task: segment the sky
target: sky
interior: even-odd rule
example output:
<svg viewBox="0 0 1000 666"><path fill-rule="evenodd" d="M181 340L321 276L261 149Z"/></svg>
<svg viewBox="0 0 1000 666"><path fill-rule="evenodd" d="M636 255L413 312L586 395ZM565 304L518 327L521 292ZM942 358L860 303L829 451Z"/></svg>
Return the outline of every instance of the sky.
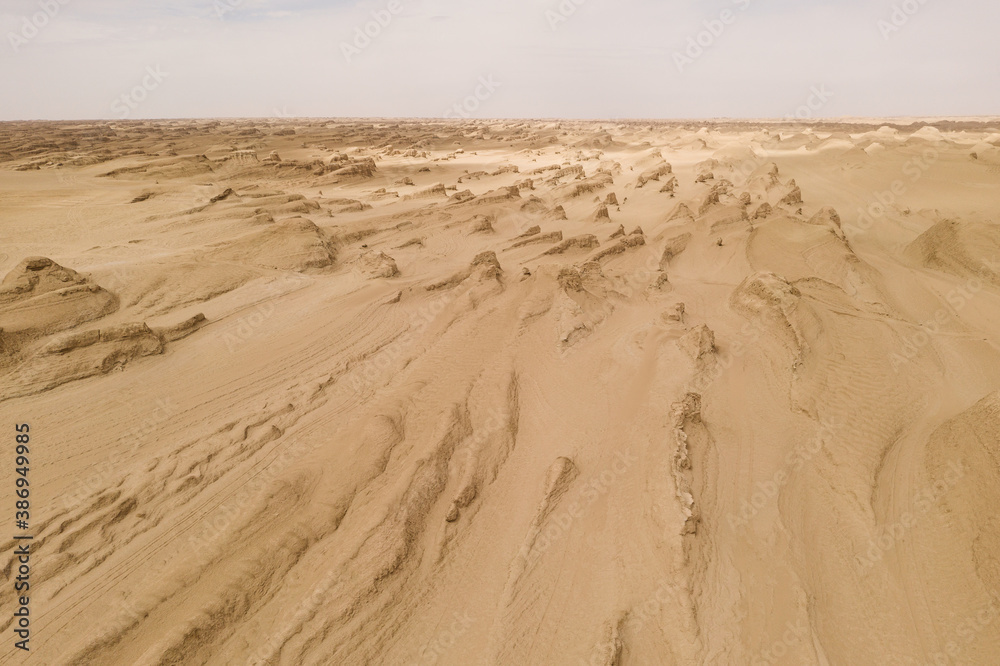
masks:
<svg viewBox="0 0 1000 666"><path fill-rule="evenodd" d="M955 116L1000 115L1000 3L982 0L593 0L220 0L4 0L0 5L0 120L244 117L665 118L824 118L850 116Z"/></svg>

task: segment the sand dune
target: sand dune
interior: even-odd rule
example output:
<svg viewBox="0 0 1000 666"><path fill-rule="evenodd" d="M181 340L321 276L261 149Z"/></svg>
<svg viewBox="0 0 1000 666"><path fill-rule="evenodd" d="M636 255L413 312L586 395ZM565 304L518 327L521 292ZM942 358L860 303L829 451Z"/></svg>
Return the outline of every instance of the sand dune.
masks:
<svg viewBox="0 0 1000 666"><path fill-rule="evenodd" d="M993 664L1000 646L1000 242L1000 122L654 123L234 120L89 123L11 123L0 126L0 412L5 423L31 423L33 440L33 641L27 657L4 643L0 662L39 664L589 664ZM0 629L10 635L15 598L9 585L0 596ZM14 543L6 540L2 565L11 575Z"/></svg>

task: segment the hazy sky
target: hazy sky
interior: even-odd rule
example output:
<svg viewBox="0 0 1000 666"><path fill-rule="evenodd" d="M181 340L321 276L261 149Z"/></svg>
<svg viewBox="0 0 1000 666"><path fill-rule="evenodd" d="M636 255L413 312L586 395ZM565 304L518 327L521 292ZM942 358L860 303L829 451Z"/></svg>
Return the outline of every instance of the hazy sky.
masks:
<svg viewBox="0 0 1000 666"><path fill-rule="evenodd" d="M281 116L467 116L476 117L658 118L883 115L1000 115L1000 4L985 0L700 0L685 2L649 0L160 0L3 0L0 6L0 119L56 119ZM358 37L367 27L374 37Z"/></svg>

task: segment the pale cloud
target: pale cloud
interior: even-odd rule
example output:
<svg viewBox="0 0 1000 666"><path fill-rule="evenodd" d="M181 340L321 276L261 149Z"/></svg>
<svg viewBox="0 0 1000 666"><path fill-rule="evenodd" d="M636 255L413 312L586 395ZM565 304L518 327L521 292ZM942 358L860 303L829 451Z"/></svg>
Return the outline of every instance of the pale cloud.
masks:
<svg viewBox="0 0 1000 666"><path fill-rule="evenodd" d="M683 3L646 0L370 0L339 2L308 0L181 0L134 3L123 0L6 0L0 15L0 80L4 81L0 118L114 118L113 102L140 84L147 67L159 67L168 75L137 104L130 117L272 116L277 108L302 116L437 116L474 93L481 77L491 77L501 85L469 115L484 117L782 117L799 107L815 85L833 92L815 115L980 115L1000 113L1000 46L993 33L1000 20L998 5L981 0L907 0L918 11L896 15L898 30L885 31L894 14L894 0L705 0ZM33 34L24 37L25 21L42 23Z"/></svg>

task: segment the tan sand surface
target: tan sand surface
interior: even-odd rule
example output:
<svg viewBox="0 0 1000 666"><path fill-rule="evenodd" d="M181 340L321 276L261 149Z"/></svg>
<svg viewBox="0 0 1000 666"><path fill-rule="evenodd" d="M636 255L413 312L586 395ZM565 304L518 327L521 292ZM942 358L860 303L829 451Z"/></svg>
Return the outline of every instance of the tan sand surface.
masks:
<svg viewBox="0 0 1000 666"><path fill-rule="evenodd" d="M0 644L0 663L51 664L641 665L704 664L997 664L1000 644L1000 119L866 120L805 124L742 121L662 122L255 120L0 124L0 417L7 434L0 484L4 507L13 505L13 424L30 423L33 553L31 654ZM6 582L0 595L0 632L12 637L13 587ZM8 578L15 568L10 524L0 561Z"/></svg>

